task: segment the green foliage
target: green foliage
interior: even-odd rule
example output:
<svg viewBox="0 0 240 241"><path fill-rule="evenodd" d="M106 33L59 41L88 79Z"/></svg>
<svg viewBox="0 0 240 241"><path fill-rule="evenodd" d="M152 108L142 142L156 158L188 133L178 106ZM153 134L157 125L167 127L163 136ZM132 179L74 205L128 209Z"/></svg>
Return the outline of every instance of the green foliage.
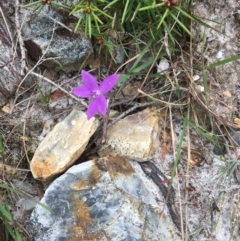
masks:
<svg viewBox="0 0 240 241"><path fill-rule="evenodd" d="M182 6L187 1L179 1L180 9L177 5L171 5L169 8L166 3L162 1L142 0L101 0L80 0L78 4L74 6L70 13L70 15L78 14L78 21L75 28L75 32L79 27L85 30L85 34L90 37L93 36L98 38L100 37L104 38L108 36L110 30L118 32L129 33L141 33L141 35L149 34L152 39L160 39L164 36L164 32L166 31L171 34L171 39L174 39L170 30L173 24L177 22L174 32L181 36L181 29L190 34L189 30L181 20L183 13L187 18L191 16L184 10ZM178 10L181 9L181 12Z"/></svg>
<svg viewBox="0 0 240 241"><path fill-rule="evenodd" d="M189 8L191 4L191 0L172 0L166 1L154 0L79 0L75 6L71 0L66 0L62 5L56 0L52 0L50 1L43 1L47 4L65 9L70 15L74 15L77 18L74 29L75 33L79 29L84 30L86 36L93 37L97 40L101 41L108 50L108 51L111 56L111 49L114 44L121 46L131 45L131 43L135 43L139 40L146 42L152 41L153 44L163 38L166 32L168 33L170 41L170 48L175 45L177 39L181 38L183 34L191 35L188 26L188 20L193 20L197 21L189 12ZM34 7L36 11L40 12L44 6L42 1L34 1L22 7ZM114 36L116 43L113 43L108 39Z"/></svg>
<svg viewBox="0 0 240 241"><path fill-rule="evenodd" d="M21 194L21 192L5 184L1 184L0 182L0 191L4 190L3 199L4 200L0 200L0 218L3 222L5 229L5 234L6 240L10 240L10 238L11 236L14 241L22 241L22 238L17 228L15 227L13 218L12 217L9 207L9 204L8 204L6 191L9 191L19 195ZM31 200L34 201L43 208L49 211L50 212L52 212L52 209L46 205L33 199Z"/></svg>
<svg viewBox="0 0 240 241"><path fill-rule="evenodd" d="M2 157L3 159L4 155L4 149L2 136L0 133L0 157Z"/></svg>
<svg viewBox="0 0 240 241"><path fill-rule="evenodd" d="M3 202L2 206L0 203L0 218L3 222L5 229L5 237L7 241L8 239L9 241L10 237L14 239L12 240L18 241L22 241L21 235L20 234L18 230L14 227L14 223L9 207L6 194L4 194ZM2 184L0 184L0 188L3 188L7 190L11 190L15 192L15 193L19 193L18 191L6 185Z"/></svg>
<svg viewBox="0 0 240 241"><path fill-rule="evenodd" d="M175 176L178 164L180 159L180 155L183 143L184 137L186 135L187 129L187 118L185 118L184 121L184 123L182 131L180 135L179 142L179 146L178 144L177 150L174 161L174 164L172 169L171 176L170 184L172 184L173 180Z"/></svg>
<svg viewBox="0 0 240 241"><path fill-rule="evenodd" d="M240 59L240 55L237 55L229 58L223 59L225 60L218 61L213 63L208 66L209 69L224 65L225 64L235 61L239 59Z"/></svg>
<svg viewBox="0 0 240 241"><path fill-rule="evenodd" d="M46 95L44 94L38 83L36 83L37 88L41 96L41 99L44 104L48 104L50 100L50 93Z"/></svg>
<svg viewBox="0 0 240 241"><path fill-rule="evenodd" d="M55 69L57 72L65 70L64 69L62 65L60 65L55 68Z"/></svg>
<svg viewBox="0 0 240 241"><path fill-rule="evenodd" d="M218 165L220 171L218 175L218 179L219 183L223 181L222 180L226 178L227 177L232 178L234 174L235 169L240 165L240 162L237 160L229 160L221 156L220 155L219 160L223 162L222 163L221 165Z"/></svg>
<svg viewBox="0 0 240 241"><path fill-rule="evenodd" d="M41 12L41 11L43 8L45 4L43 4L44 0L36 0L38 1L34 1L28 4L22 6L22 8L35 7L35 9L38 13ZM68 9L68 6L61 4L56 1L50 1L52 5L57 6L55 7L60 7L64 9ZM70 0L69 2L71 3L72 1Z"/></svg>

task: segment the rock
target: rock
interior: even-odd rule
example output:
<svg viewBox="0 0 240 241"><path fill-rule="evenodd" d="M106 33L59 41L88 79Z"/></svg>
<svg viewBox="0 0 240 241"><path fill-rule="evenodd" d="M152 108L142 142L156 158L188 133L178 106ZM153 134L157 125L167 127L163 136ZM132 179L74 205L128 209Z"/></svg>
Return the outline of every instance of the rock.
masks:
<svg viewBox="0 0 240 241"><path fill-rule="evenodd" d="M36 197L33 201L33 199L20 198L17 203L16 206L20 207L19 208L18 212L19 210L22 213L32 211L37 204L37 201L39 201Z"/></svg>
<svg viewBox="0 0 240 241"><path fill-rule="evenodd" d="M73 33L71 24L78 22L76 18L68 16L66 12L62 11L58 11L51 7L45 5L42 11L38 14L35 12L31 13L31 15L23 26L22 30L22 34L25 41L25 46L27 50L29 55L32 59L37 61L44 53L44 59L51 58L43 63L46 66L52 69L61 66L63 67L65 71L69 71L78 69L80 64L84 62L86 58L90 56L92 52L92 47L90 39L84 36L84 34L79 32L77 33ZM60 23L68 27L69 29L63 27L58 23Z"/></svg>
<svg viewBox="0 0 240 241"><path fill-rule="evenodd" d="M19 57L15 51L12 47L12 41L13 41L9 35L8 29L9 27L12 31L14 28L12 24L8 21L7 20L8 28L7 28L6 24L2 18L0 16L0 57L1 55L0 62L0 106L2 106L7 103L7 100L14 95L15 92L17 88L18 83L20 83L21 79L20 72L21 66Z"/></svg>
<svg viewBox="0 0 240 241"><path fill-rule="evenodd" d="M158 118L153 115L149 109L145 109L145 110L129 116L117 122L107 130L107 134L106 141L99 151L100 156L114 155L118 155L141 162L146 161L152 158L156 151L159 145L159 137L160 129L159 122Z"/></svg>
<svg viewBox="0 0 240 241"><path fill-rule="evenodd" d="M159 63L157 67L157 73L161 73L159 74L164 75L167 69L168 70L170 66L170 65L168 60L164 58L162 58Z"/></svg>
<svg viewBox="0 0 240 241"><path fill-rule="evenodd" d="M31 216L30 223L30 229L35 241L50 241L60 240L65 241L96 240L100 241L107 240L122 240L141 241L143 240L160 241L180 240L172 223L166 219L164 212L164 208L160 207L154 197L146 188L144 184L130 164L121 157L115 157L112 156L85 162L72 167L64 174L53 182L46 191L44 196L41 202L51 208L52 212L41 206L37 205Z"/></svg>
<svg viewBox="0 0 240 241"><path fill-rule="evenodd" d="M121 34L114 31L111 31L110 34L111 36L108 37L109 44L110 42L113 47L110 49L111 55L111 57L112 55L114 59L117 64L123 64L125 59L125 54L124 49L121 45L120 47L117 40L118 39L118 35Z"/></svg>
<svg viewBox="0 0 240 241"><path fill-rule="evenodd" d="M26 217L27 217L29 221L30 215L31 213L36 206L39 201L40 201L38 197L31 198L24 198L18 197L16 203L13 204L11 208L12 208L12 212L13 218L16 222L21 223L25 223L26 221Z"/></svg>
<svg viewBox="0 0 240 241"><path fill-rule="evenodd" d="M142 83L141 81L134 81L136 82L132 82L128 83L116 97L116 99L123 99L128 98L135 95L139 93L138 90L140 87Z"/></svg>
<svg viewBox="0 0 240 241"><path fill-rule="evenodd" d="M98 120L94 118L87 120L86 114L81 111L73 110L64 120L56 125L53 129L43 140L40 144L35 153L30 166L34 178L44 181L52 179L56 175L64 171L81 155L85 148L89 140L92 135L96 130L99 124Z"/></svg>
<svg viewBox="0 0 240 241"><path fill-rule="evenodd" d="M13 1L3 0L1 0L1 3L0 4L3 12L6 18L6 15L8 19L10 17L8 16L13 16L15 11L15 5Z"/></svg>

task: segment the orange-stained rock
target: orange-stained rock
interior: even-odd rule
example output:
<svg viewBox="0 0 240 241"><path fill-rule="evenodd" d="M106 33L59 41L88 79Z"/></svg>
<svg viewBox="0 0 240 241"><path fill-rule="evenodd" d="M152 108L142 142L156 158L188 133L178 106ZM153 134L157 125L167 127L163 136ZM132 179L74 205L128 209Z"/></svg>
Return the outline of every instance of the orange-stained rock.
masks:
<svg viewBox="0 0 240 241"><path fill-rule="evenodd" d="M107 130L107 136L105 144L102 147L99 152L100 156L114 155L118 155L138 161L143 162L148 160L152 158L156 151L159 145L159 137L160 129L159 120L150 109L145 109L145 110L129 116L117 122Z"/></svg>
<svg viewBox="0 0 240 241"><path fill-rule="evenodd" d="M81 111L73 110L64 120L56 125L53 129L44 139L40 144L35 153L30 166L34 178L44 181L48 180L52 178L56 175L65 171L69 166L73 164L76 159L82 154L90 138L96 130L99 124L97 119L93 118L87 120L86 114Z"/></svg>
<svg viewBox="0 0 240 241"><path fill-rule="evenodd" d="M120 240L139 241L147 240L156 241L180 241L181 237L177 235L177 230L167 212L166 204L163 200L158 191L156 196L146 188L141 176L136 170L135 166L139 166L138 162L127 161L123 158L119 156L111 156L85 162L78 165L73 166L65 173L54 181L47 189L41 202L50 208L51 212L38 204L31 215L30 224L30 230L34 241L52 241L56 240L73 241L105 241L109 240L116 241ZM172 202L172 206L176 203Z"/></svg>

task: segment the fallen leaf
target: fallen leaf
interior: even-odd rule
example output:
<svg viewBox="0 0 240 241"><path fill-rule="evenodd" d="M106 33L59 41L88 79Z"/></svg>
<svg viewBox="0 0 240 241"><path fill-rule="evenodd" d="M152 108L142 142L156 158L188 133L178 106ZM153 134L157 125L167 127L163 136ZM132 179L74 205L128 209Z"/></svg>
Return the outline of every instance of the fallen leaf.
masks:
<svg viewBox="0 0 240 241"><path fill-rule="evenodd" d="M141 82L137 81L136 82L127 84L124 88L123 87L122 93L121 93L115 98L117 99L121 99L121 98L133 96L138 93L138 89L140 88L141 84Z"/></svg>
<svg viewBox="0 0 240 241"><path fill-rule="evenodd" d="M8 114L12 111L11 110L9 106L3 106L2 109L2 111Z"/></svg>
<svg viewBox="0 0 240 241"><path fill-rule="evenodd" d="M224 91L223 94L225 97L230 97L228 98L232 97L231 93L227 90L228 91Z"/></svg>
<svg viewBox="0 0 240 241"><path fill-rule="evenodd" d="M199 166L204 159L199 157L195 157L191 156L191 158L189 160L189 164L192 166Z"/></svg>
<svg viewBox="0 0 240 241"><path fill-rule="evenodd" d="M26 136L22 136L19 138L25 141L29 141L29 138Z"/></svg>
<svg viewBox="0 0 240 241"><path fill-rule="evenodd" d="M204 91L204 87L200 85L195 85L195 89L198 93L202 93Z"/></svg>
<svg viewBox="0 0 240 241"><path fill-rule="evenodd" d="M51 97L51 101L55 101L65 96L66 94L63 92L58 90L56 91L55 92L51 94L50 99Z"/></svg>
<svg viewBox="0 0 240 241"><path fill-rule="evenodd" d="M234 124L238 125L239 127L240 125L240 119L239 118L235 118L234 120Z"/></svg>
<svg viewBox="0 0 240 241"><path fill-rule="evenodd" d="M200 165L205 159L205 158L201 150L193 148L192 147L190 151L191 155L189 161L188 161L191 166L200 166ZM183 151L187 152L188 150L188 148L186 147L181 148L183 149Z"/></svg>
<svg viewBox="0 0 240 241"><path fill-rule="evenodd" d="M199 75L195 75L192 77L192 81L196 81L200 79L200 76Z"/></svg>

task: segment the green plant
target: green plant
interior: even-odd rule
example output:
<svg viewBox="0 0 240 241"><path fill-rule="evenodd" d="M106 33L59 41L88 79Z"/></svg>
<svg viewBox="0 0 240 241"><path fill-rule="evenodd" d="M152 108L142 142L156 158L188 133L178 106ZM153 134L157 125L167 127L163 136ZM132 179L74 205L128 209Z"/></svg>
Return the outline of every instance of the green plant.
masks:
<svg viewBox="0 0 240 241"><path fill-rule="evenodd" d="M220 156L219 159L220 160L221 160L223 164L222 165L218 165L219 169L218 180L220 182L222 182L222 180L228 178L226 177L231 178L232 178L234 174L235 169L239 166L240 162L237 160L230 160L224 159L224 158Z"/></svg>
<svg viewBox="0 0 240 241"><path fill-rule="evenodd" d="M221 66L225 64L230 63L239 59L240 59L240 55L236 55L234 56L233 56L229 58L224 59L220 61L215 62L209 65L208 67L209 69Z"/></svg>
<svg viewBox="0 0 240 241"><path fill-rule="evenodd" d="M64 69L64 67L62 65L58 65L55 69L57 72L65 70Z"/></svg>
<svg viewBox="0 0 240 241"><path fill-rule="evenodd" d="M10 240L9 239L11 236L14 240L15 241L21 241L22 239L21 235L20 234L12 217L12 215L10 211L9 205L7 197L8 196L6 192L9 191L19 195L23 194L21 192L5 184L1 184L0 182L0 191L4 190L3 191L3 200L0 200L0 219L2 220L5 227L5 234L6 240ZM33 199L31 200L34 201L34 202L50 212L52 212L52 209L46 205L40 202Z"/></svg>
<svg viewBox="0 0 240 241"><path fill-rule="evenodd" d="M45 104L48 104L50 100L50 94L45 95L40 87L38 83L36 83L37 88L40 93L42 102Z"/></svg>
<svg viewBox="0 0 240 241"><path fill-rule="evenodd" d="M8 241L11 236L15 241L21 241L22 239L22 238L17 228L15 227L13 219L10 211L9 206L7 199L7 195L4 193L3 197L2 204L0 204L0 219L2 219L5 229L5 237ZM2 188L6 190L10 190L14 192L19 194L20 192L4 184L0 184L0 188Z"/></svg>
<svg viewBox="0 0 240 241"><path fill-rule="evenodd" d="M0 157L4 158L4 149L2 136L0 133Z"/></svg>
<svg viewBox="0 0 240 241"><path fill-rule="evenodd" d="M35 11L39 12L37 13L41 12L45 4L51 4L57 7L63 8L64 9L68 9L68 7L64 4L58 3L58 1L44 0L37 0L22 6L24 8L33 7L31 6L35 7ZM70 3L73 3L71 2L73 1L69 0Z"/></svg>
<svg viewBox="0 0 240 241"><path fill-rule="evenodd" d="M191 0L168 0L163 1L155 0L103 0L79 0L77 4L73 5L72 1L67 1L63 4L59 4L57 0L53 0L51 1L34 1L22 7L30 7L34 6L37 11L41 11L44 5L47 4L63 8L71 15L77 17L74 30L83 29L86 35L86 36L93 37L97 40L97 43L104 45L108 50L111 56L113 46L122 46L125 50L126 47L139 41L151 41L153 45L163 38L166 31L169 36L170 42L169 49L173 50L177 40L181 38L185 33L191 35L188 25L189 25L189 20L199 21L188 12L191 5ZM113 37L116 41L112 41Z"/></svg>

